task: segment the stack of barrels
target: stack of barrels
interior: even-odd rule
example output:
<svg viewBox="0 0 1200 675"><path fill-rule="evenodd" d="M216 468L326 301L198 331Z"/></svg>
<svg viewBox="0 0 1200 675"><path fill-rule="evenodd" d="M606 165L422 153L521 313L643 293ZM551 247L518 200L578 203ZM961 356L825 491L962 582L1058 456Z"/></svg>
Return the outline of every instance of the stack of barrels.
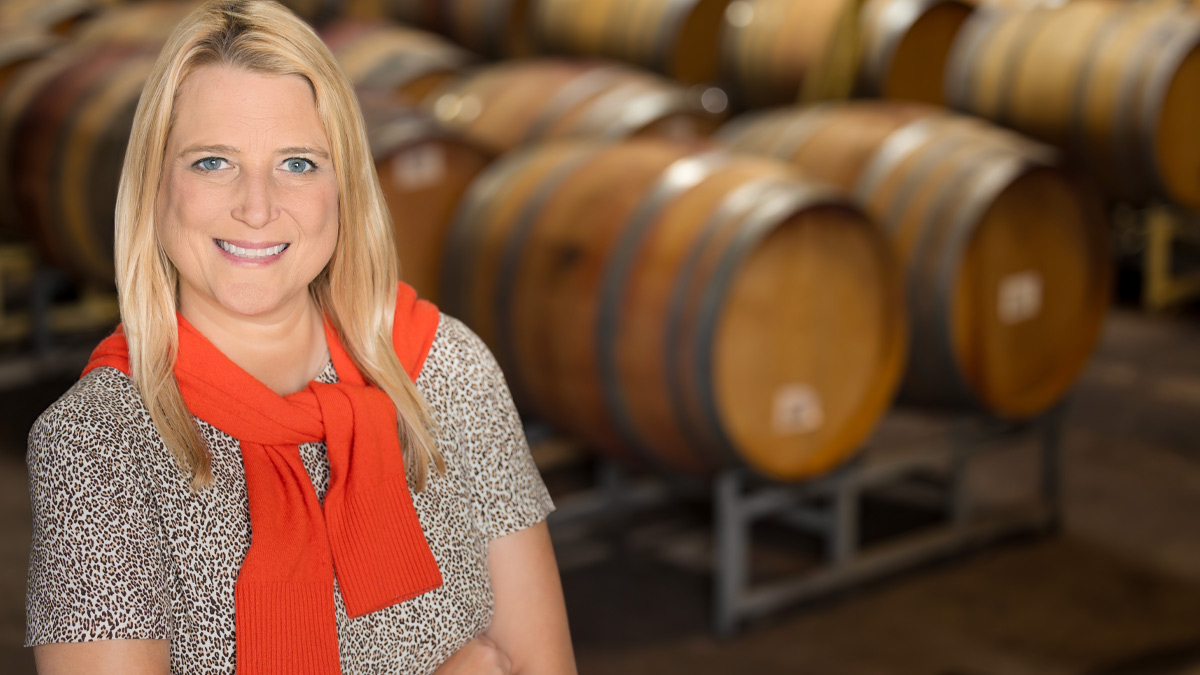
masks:
<svg viewBox="0 0 1200 675"><path fill-rule="evenodd" d="M467 322L496 352L522 409L625 461L699 475L741 465L782 481L823 474L853 455L896 399L917 405L968 408L1008 419L1032 419L1060 402L1086 363L1106 312L1110 278L1105 200L1163 198L1186 204L1200 201L1193 38L1200 15L1179 0L1075 0L372 0L297 0L287 3L315 26L358 88L379 177L391 207L403 276L422 293ZM120 159L141 84L167 32L196 1L105 7L97 0L72 18L63 13L26 42L0 45L0 202L17 204L0 222L39 241L46 258L90 283L111 283L112 210Z"/></svg>
<svg viewBox="0 0 1200 675"><path fill-rule="evenodd" d="M844 188L866 209L892 241L904 271L904 284L912 327L912 350L901 396L915 403L977 406L1009 419L1034 416L1060 400L1084 365L1107 307L1109 274L1104 219L1095 202L1057 162L1054 151L983 122L922 105L857 103L794 108L747 116L721 130L721 137L735 148L777 156Z"/></svg>
<svg viewBox="0 0 1200 675"><path fill-rule="evenodd" d="M616 144L582 141L536 146L498 162L474 187L455 218L444 268L445 307L465 319L494 348L521 405L619 456L681 471L708 472L731 463L747 464L778 478L797 478L824 472L855 451L886 408L902 370L905 323L893 255L877 228L839 191L795 172L785 163L728 153L704 144L658 139L640 139Z"/></svg>
<svg viewBox="0 0 1200 675"><path fill-rule="evenodd" d="M1200 13L1186 3L1175 0L1132 3L1092 0L1070 3L1058 8L1010 12L982 12L973 17L955 46L946 79L948 102L958 109L991 119L1063 148L1081 166L1092 172L1112 197L1137 203L1157 198L1193 209L1200 208L1200 67Z"/></svg>

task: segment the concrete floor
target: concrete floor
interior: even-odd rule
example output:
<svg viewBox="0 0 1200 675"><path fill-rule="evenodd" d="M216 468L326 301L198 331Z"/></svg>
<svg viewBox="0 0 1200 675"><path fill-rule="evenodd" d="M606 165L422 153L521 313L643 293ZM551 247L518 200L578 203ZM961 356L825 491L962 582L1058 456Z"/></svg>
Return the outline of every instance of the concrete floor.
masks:
<svg viewBox="0 0 1200 675"><path fill-rule="evenodd" d="M676 505L617 526L599 545L562 536L558 546L580 668L583 675L691 673L799 673L824 675L1200 675L1200 433L1200 321L1194 312L1170 318L1152 318L1121 308L1112 313L1097 354L1074 394L1064 434L1064 523L1057 533L1010 540L752 622L735 639L715 639L709 628L709 579L705 563L710 547L703 505ZM62 386L60 382L0 395L0 509L9 514L0 529L0 673L32 673L30 653L19 646L23 630L23 588L29 532L29 515L22 458L25 429ZM972 478L972 489L980 501L1002 501L1030 485L1029 452L1019 444L995 454Z"/></svg>

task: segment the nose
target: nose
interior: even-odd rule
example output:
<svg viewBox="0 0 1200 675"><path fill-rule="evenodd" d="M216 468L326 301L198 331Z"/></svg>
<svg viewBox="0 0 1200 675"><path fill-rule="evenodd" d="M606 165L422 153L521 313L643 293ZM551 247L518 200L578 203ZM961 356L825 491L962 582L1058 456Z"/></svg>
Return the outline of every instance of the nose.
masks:
<svg viewBox="0 0 1200 675"><path fill-rule="evenodd" d="M252 170L245 170L238 180L238 189L232 212L234 218L255 229L259 229L270 223L278 216L279 208L276 199L275 189L270 171Z"/></svg>

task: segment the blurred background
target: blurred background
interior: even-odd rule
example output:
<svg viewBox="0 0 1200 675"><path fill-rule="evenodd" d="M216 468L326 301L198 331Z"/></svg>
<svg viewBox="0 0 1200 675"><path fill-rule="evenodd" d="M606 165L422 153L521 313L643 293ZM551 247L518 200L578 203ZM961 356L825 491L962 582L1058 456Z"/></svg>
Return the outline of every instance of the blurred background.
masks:
<svg viewBox="0 0 1200 675"><path fill-rule="evenodd" d="M499 359L526 423L535 458L560 508L551 518L581 673L811 673L823 675L1197 675L1200 661L1200 324L1200 2L1149 0L291 0L285 3L315 26L358 87L379 177L389 202L405 280L481 335ZM0 672L33 673L31 653L22 647L30 514L24 464L25 435L36 416L72 384L94 344L117 324L111 212L139 92L166 37L195 1L0 0L0 508Z"/></svg>

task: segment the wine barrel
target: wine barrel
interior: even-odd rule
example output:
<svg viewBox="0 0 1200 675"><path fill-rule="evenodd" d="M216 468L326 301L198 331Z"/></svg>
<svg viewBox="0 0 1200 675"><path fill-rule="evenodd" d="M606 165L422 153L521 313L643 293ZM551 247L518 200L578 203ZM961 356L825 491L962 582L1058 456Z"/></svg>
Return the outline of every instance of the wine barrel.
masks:
<svg viewBox="0 0 1200 675"><path fill-rule="evenodd" d="M674 470L703 474L731 465L750 466L770 477L789 480L823 473L853 453L888 406L901 370L905 331L896 267L883 236L840 192L802 177L786 164L663 139L636 139L614 144L574 141L536 145L500 159L475 182L454 219L444 268L446 310L466 320L495 350L521 406L616 456Z"/></svg>
<svg viewBox="0 0 1200 675"><path fill-rule="evenodd" d="M537 43L547 52L614 58L654 70L690 84L713 82L718 76L718 53L716 47L724 13L731 0L559 0L537 4L532 15Z"/></svg>
<svg viewBox="0 0 1200 675"><path fill-rule="evenodd" d="M13 198L19 216L30 237L38 242L47 259L77 277L108 285L113 285L113 219L118 183L136 104L155 58L140 48L126 45L109 45L96 48L84 47L59 52L22 70L0 100L0 164L6 174L15 178L11 195L0 193L0 199Z"/></svg>
<svg viewBox="0 0 1200 675"><path fill-rule="evenodd" d="M1058 402L1077 378L1096 340L1109 298L1108 232L1096 199L1056 165L1051 149L973 118L945 114L941 109L913 105L864 103L789 109L740 119L717 134L735 149L781 157L852 192L858 204L874 217L889 235L905 268L912 331L910 365L900 397L910 403L978 407L1002 418L1023 419L1039 415Z"/></svg>
<svg viewBox="0 0 1200 675"><path fill-rule="evenodd" d="M361 92L359 97L367 126L377 174L390 210L402 276L422 297L440 303L440 266L453 213L469 185L491 160L487 152L441 127L429 116L414 108L399 105L389 97Z"/></svg>
<svg viewBox="0 0 1200 675"><path fill-rule="evenodd" d="M720 43L721 80L741 107L759 107L805 100L848 97L851 93L857 68L859 45L858 14L862 0L811 0L801 3L790 0L734 0L725 11Z"/></svg>
<svg viewBox="0 0 1200 675"><path fill-rule="evenodd" d="M75 37L75 43L99 46L117 44L139 45L149 51L156 52L165 44L170 34L188 15L202 4L202 0L152 0L116 7L104 12L92 20L81 26Z"/></svg>
<svg viewBox="0 0 1200 675"><path fill-rule="evenodd" d="M341 16L346 7L347 0L277 0L282 4L290 9L298 16L313 26L320 27L326 23Z"/></svg>
<svg viewBox="0 0 1200 675"><path fill-rule="evenodd" d="M21 70L62 44L63 39L48 33L33 32L26 28L0 28L0 101L4 100L8 87ZM8 165L0 162L0 234L13 235L20 231L20 219L16 210L14 192L14 177L10 174ZM0 129L0 137L4 131Z"/></svg>
<svg viewBox="0 0 1200 675"><path fill-rule="evenodd" d="M1010 11L1020 11L1043 8L1052 8L1061 7L1072 0L971 0L971 3L977 7L989 9L996 9Z"/></svg>
<svg viewBox="0 0 1200 675"><path fill-rule="evenodd" d="M534 0L373 0L377 6L365 11L357 8L356 15L385 16L406 23L442 33L474 52L496 58L529 56L535 52L535 44L532 31L531 16Z"/></svg>
<svg viewBox="0 0 1200 675"><path fill-rule="evenodd" d="M1135 4L1075 2L1058 9L1010 13L978 13L967 25L951 56L946 83L948 103L957 109L983 116L1064 148L1078 165L1093 172L1114 198L1138 203L1161 198L1192 208L1200 208L1200 128L1195 123L1200 114L1200 15L1178 3Z"/></svg>
<svg viewBox="0 0 1200 675"><path fill-rule="evenodd" d="M637 135L664 135L682 137L706 135L719 124L726 103L720 90L690 90L666 79L617 64L556 59L530 59L487 66L452 81L427 98L426 104L440 121L497 154L529 142L561 137L620 138Z"/></svg>
<svg viewBox="0 0 1200 675"><path fill-rule="evenodd" d="M80 23L95 15L111 3L103 0L0 0L0 28L22 28L28 31L39 33L49 33L62 36L70 36Z"/></svg>
<svg viewBox="0 0 1200 675"><path fill-rule="evenodd" d="M473 61L475 57L441 37L421 30L387 23L347 19L324 26L320 35L355 85L361 88L387 90L398 96L400 101L418 103L430 93Z"/></svg>
<svg viewBox="0 0 1200 675"><path fill-rule="evenodd" d="M856 89L861 96L908 100L939 104L944 102L943 84L946 62L952 46L963 25L972 14L972 7L962 0L867 0L861 11L863 54Z"/></svg>

